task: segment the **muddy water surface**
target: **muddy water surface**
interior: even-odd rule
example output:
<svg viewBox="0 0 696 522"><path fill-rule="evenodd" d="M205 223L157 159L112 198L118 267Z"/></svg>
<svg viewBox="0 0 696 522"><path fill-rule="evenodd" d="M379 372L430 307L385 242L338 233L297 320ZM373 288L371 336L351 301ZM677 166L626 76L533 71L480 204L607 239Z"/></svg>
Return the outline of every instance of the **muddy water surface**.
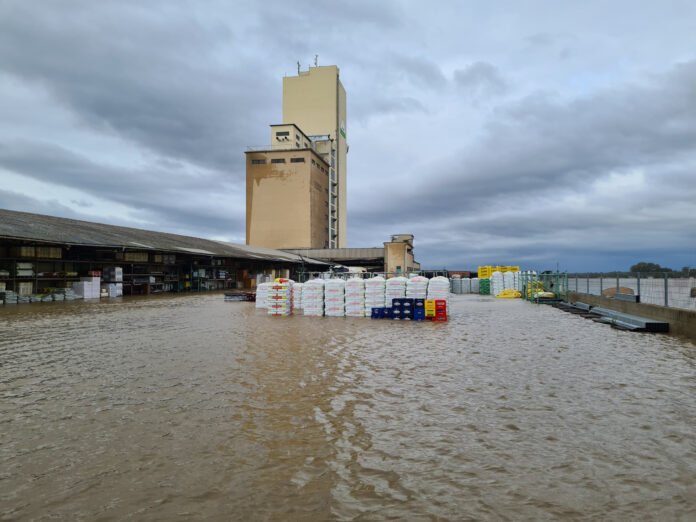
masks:
<svg viewBox="0 0 696 522"><path fill-rule="evenodd" d="M693 519L696 515L696 345L675 338L623 332L547 307L475 296L456 296L451 303L452 321L443 325L350 318L271 318L247 303L224 303L218 294L180 297L136 298L97 303L44 303L0 308L0 519L137 520L419 520L604 518L611 519Z"/></svg>

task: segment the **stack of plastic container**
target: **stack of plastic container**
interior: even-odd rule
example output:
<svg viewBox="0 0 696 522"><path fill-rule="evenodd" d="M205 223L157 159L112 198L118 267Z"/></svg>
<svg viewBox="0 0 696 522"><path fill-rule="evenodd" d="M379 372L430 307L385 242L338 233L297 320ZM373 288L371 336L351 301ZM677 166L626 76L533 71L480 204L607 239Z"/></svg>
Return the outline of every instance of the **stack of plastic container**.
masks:
<svg viewBox="0 0 696 522"><path fill-rule="evenodd" d="M267 314L275 316L288 316L292 314L292 293L293 282L286 279L282 279L270 284L266 300Z"/></svg>
<svg viewBox="0 0 696 522"><path fill-rule="evenodd" d="M313 279L303 284L302 291L302 303L304 316L324 316L324 292L325 282L321 279Z"/></svg>
<svg viewBox="0 0 696 522"><path fill-rule="evenodd" d="M269 288L271 284L269 283L262 283L258 285L256 291L256 297L255 308L266 308L266 302Z"/></svg>
<svg viewBox="0 0 696 522"><path fill-rule="evenodd" d="M324 308L326 316L342 317L345 316L345 281L341 279L331 279L326 281L324 289Z"/></svg>
<svg viewBox="0 0 696 522"><path fill-rule="evenodd" d="M479 281L479 291L480 295L489 295L491 287L490 286L490 279L488 278L480 278Z"/></svg>
<svg viewBox="0 0 696 522"><path fill-rule="evenodd" d="M415 276L408 279L406 286L406 298L415 298L425 299L427 296L427 290L429 282L428 278L420 276Z"/></svg>
<svg viewBox="0 0 696 522"><path fill-rule="evenodd" d="M494 271L491 276L490 294L494 296L500 294L504 289L504 277L502 272L498 271Z"/></svg>
<svg viewBox="0 0 696 522"><path fill-rule="evenodd" d="M405 297L406 293L406 289L407 279L404 277L394 277L387 280L385 287L385 298L386 306L390 308L393 298L401 298Z"/></svg>
<svg viewBox="0 0 696 522"><path fill-rule="evenodd" d="M293 310L296 311L302 309L302 293L303 283L293 283Z"/></svg>
<svg viewBox="0 0 696 522"><path fill-rule="evenodd" d="M372 309L375 308L381 308L385 307L385 279L378 275L377 277L365 280L365 315L371 315Z"/></svg>
<svg viewBox="0 0 696 522"><path fill-rule="evenodd" d="M461 293L466 294L471 293L471 279L467 278L463 278L462 280L461 278Z"/></svg>
<svg viewBox="0 0 696 522"><path fill-rule="evenodd" d="M350 278L345 283L345 315L350 316L361 317L365 316L365 283L363 279L359 278Z"/></svg>
<svg viewBox="0 0 696 522"><path fill-rule="evenodd" d="M479 278L471 278L471 293L479 294Z"/></svg>
<svg viewBox="0 0 696 522"><path fill-rule="evenodd" d="M427 300L445 300L448 306L450 283L449 278L438 276L433 278L429 281L427 293Z"/></svg>

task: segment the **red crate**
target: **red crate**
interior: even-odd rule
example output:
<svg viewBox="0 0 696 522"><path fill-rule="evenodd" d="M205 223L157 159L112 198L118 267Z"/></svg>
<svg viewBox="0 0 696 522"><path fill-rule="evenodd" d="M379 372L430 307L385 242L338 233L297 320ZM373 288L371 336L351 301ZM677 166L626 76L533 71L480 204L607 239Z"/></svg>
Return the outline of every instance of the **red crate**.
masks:
<svg viewBox="0 0 696 522"><path fill-rule="evenodd" d="M445 322L447 321L447 317L446 315L444 316L437 316L435 317L435 321L440 322Z"/></svg>
<svg viewBox="0 0 696 522"><path fill-rule="evenodd" d="M430 321L432 322L436 320L436 317L434 316L426 316L425 319L426 321Z"/></svg>

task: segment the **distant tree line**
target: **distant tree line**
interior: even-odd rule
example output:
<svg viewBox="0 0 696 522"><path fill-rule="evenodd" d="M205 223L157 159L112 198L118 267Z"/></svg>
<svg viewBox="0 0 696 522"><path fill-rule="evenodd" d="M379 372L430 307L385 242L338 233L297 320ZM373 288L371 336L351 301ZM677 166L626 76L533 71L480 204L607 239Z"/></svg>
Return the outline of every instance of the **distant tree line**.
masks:
<svg viewBox="0 0 696 522"><path fill-rule="evenodd" d="M569 274L569 276L574 276L596 278L601 276L608 277L634 277L637 272L642 276L651 277L664 277L664 273L670 278L679 278L696 277L696 268L684 267L680 270L674 270L670 268L660 266L659 264L646 262L640 262L631 266L629 272L616 271L612 272L597 272Z"/></svg>

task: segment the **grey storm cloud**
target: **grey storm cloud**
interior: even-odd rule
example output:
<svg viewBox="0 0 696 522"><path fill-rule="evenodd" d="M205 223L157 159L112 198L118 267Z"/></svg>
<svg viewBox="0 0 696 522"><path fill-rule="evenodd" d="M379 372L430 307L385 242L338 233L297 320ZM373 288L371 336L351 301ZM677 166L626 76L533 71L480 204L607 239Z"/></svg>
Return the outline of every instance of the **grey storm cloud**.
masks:
<svg viewBox="0 0 696 522"><path fill-rule="evenodd" d="M621 1L609 6L593 2L561 7L536 1L521 10L514 1L493 7L452 3L436 9L393 2L346 2L329 7L317 0L298 5L273 0L268 2L173 3L124 1L41 3L7 1L0 4L0 96L8 102L0 110L0 175L18 184L0 183L0 206L98 221L98 201L108 201L128 210L129 215L110 217L113 223L222 239L244 237L245 146L268 143L268 125L281 121L282 76L295 74L297 60L305 70L318 53L319 64L338 64L348 99L348 246L380 245L390 233L415 233L417 258L426 266L472 267L477 263L540 263L554 259L587 266L628 262L641 253L668 264L696 264L694 217L696 213L696 38L688 21L696 15L696 8L685 4L670 22L669 38L658 28L636 41L634 31L655 19L663 10ZM43 196L25 187L33 184L67 190L60 198ZM612 22L620 13L623 25Z"/></svg>
<svg viewBox="0 0 696 522"><path fill-rule="evenodd" d="M505 93L509 87L496 67L491 64L484 62L476 62L462 69L455 70L454 75L454 79L459 89L463 92L476 96L497 96Z"/></svg>

